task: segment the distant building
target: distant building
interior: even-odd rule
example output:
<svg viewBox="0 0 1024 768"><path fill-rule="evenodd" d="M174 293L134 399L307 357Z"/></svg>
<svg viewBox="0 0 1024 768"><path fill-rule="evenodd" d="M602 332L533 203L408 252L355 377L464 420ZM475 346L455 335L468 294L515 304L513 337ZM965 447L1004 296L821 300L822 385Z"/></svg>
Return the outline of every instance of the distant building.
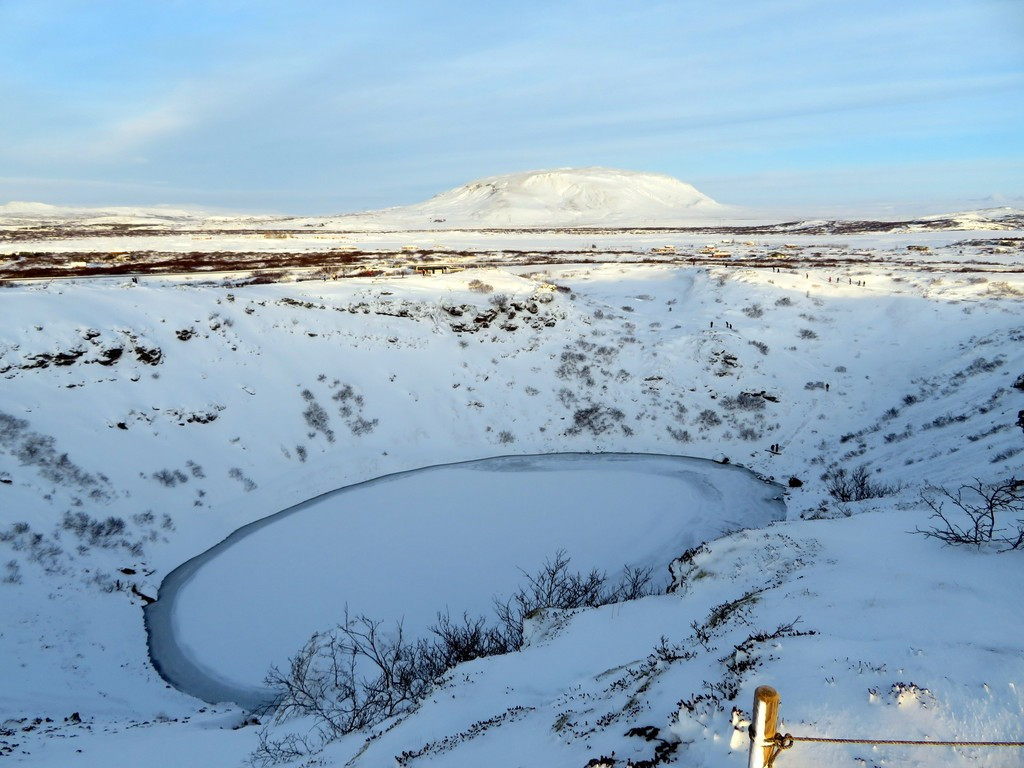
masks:
<svg viewBox="0 0 1024 768"><path fill-rule="evenodd" d="M429 265L422 265L416 266L416 270L419 274L424 275L440 273L443 274L462 271L462 268L444 264L431 264Z"/></svg>

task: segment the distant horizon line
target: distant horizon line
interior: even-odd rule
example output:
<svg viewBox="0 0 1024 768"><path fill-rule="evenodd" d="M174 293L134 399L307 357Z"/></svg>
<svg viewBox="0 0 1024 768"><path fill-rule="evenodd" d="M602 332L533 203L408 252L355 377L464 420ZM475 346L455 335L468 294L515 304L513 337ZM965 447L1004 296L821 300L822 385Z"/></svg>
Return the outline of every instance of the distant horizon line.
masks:
<svg viewBox="0 0 1024 768"><path fill-rule="evenodd" d="M18 214L20 208L28 215L34 207L41 214L50 209L80 212L98 211L127 211L179 212L190 215L237 217L254 216L272 218L329 218L366 216L426 206L430 201L480 184L562 173L604 173L612 180L617 173L627 177L648 177L673 181L692 190L699 196L699 203L709 203L702 212L695 204L692 212L700 212L704 218L755 218L818 219L826 217L840 219L879 216L889 219L894 216L923 217L1005 209L1011 211L1024 209L1024 195L996 193L980 196L972 195L923 198L867 199L845 202L822 202L821 196L814 202L800 202L739 204L723 202L707 194L694 184L664 171L649 171L597 165L569 165L478 176L464 183L422 196L414 202L385 205L335 208L326 213L311 213L307 211L321 206L259 205L248 206L228 203L172 202L170 194L165 201L152 203L120 202L43 202L47 198L11 199L0 204L0 215ZM150 194L138 194L142 198L152 198L153 188L130 185L149 190ZM195 198L195 190L180 196ZM34 180L56 183L60 180ZM111 195L116 199L125 199L120 195Z"/></svg>
<svg viewBox="0 0 1024 768"><path fill-rule="evenodd" d="M699 217L691 217L692 221L770 219L800 220L830 218L839 220L877 216L887 220L896 217L914 219L938 216L1004 211L1008 213L1024 213L1024 197L995 200L971 198L954 201L928 203L906 200L868 203L802 205L797 203L774 206L719 204L720 210L703 212ZM54 216L60 216L62 212L83 214L108 212L125 213L129 212L163 214L180 213L191 217L224 218L328 219L372 216L420 206L427 202L324 213L302 213L267 207L246 208L196 203L159 203L137 204L112 203L108 204L50 203L37 200L10 200L0 204L0 219L22 214L25 218L43 217L49 208ZM37 209L36 216L32 216L32 207Z"/></svg>

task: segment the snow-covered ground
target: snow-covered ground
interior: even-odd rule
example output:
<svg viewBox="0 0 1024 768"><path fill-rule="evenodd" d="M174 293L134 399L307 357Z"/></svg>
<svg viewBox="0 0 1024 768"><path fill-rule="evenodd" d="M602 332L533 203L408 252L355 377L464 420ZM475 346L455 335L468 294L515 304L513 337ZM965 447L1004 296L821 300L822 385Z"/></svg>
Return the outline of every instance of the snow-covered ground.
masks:
<svg viewBox="0 0 1024 768"><path fill-rule="evenodd" d="M1009 252L980 254L970 232L849 235L849 252L866 260L808 268L616 263L481 269L446 275L235 285L167 278L41 281L0 287L0 678L0 757L30 765L240 765L258 747L260 731L234 703L211 705L168 687L149 663L142 607L172 570L250 523L334 489L397 472L494 456L581 452L672 454L731 462L786 486L787 520L763 526L736 497L697 528L707 544L670 566L691 545L693 497L680 489L678 527L672 528L672 491L653 480L618 484L614 473L600 473L582 488L524 474L515 488L483 473L457 499L410 487L407 509L366 498L357 530L323 504L266 527L211 561L181 596L179 624L228 677L259 675L248 663L290 652L261 643L265 637L305 638L342 620L324 590L336 579L337 596L384 620L485 608L492 590L508 590L508 569L530 569L560 549L611 574L644 557L675 591L605 607L535 616L523 651L469 662L449 672L411 715L337 740L297 765L586 765L595 758L716 766L745 765L747 734L737 729L758 684L780 689L784 727L796 735L1018 741L1024 739L1024 627L1016 603L1024 584L1019 551L947 547L914 531L934 524L920 491L1022 476L1024 391L1013 385L1024 372L1024 290L1018 233L987 233ZM1020 751L797 745L776 764L1020 765ZM887 494L859 502L839 502L828 493L825 473L860 468ZM465 246L491 250L580 236L465 232ZM483 555L469 517L500 527L495 558ZM312 721L273 722L265 735L308 734ZM646 235L605 233L593 244L610 252ZM867 261L924 242L933 249L896 261ZM789 234L778 237L812 254L821 236ZM708 236L680 237L678 247L697 251ZM584 514L605 502L596 524Z"/></svg>

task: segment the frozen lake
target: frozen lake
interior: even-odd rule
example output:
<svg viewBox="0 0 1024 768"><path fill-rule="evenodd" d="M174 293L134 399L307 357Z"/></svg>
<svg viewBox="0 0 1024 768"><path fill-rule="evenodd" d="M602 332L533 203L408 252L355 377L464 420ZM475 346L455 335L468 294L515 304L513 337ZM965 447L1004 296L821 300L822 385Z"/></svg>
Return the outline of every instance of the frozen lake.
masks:
<svg viewBox="0 0 1024 768"><path fill-rule="evenodd" d="M382 620L386 628L401 620L408 635L424 635L439 613L491 615L494 597L508 597L559 550L571 557L571 571L598 569L614 577L626 565L651 568L659 587L667 583L669 562L689 547L739 528L759 527L785 517L782 489L741 468L693 458L639 454L552 454L495 458L429 467L387 476L332 491L240 529L224 541L168 574L146 615L153 663L174 686L208 701L231 700L250 707L269 698L261 683L271 663L283 667L314 632L338 625L346 611Z"/></svg>

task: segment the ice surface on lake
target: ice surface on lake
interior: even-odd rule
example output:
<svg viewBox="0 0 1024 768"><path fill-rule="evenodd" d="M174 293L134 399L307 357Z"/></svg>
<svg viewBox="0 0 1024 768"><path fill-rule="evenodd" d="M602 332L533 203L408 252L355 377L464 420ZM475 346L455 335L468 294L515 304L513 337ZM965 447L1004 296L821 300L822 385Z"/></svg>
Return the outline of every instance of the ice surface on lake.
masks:
<svg viewBox="0 0 1024 768"><path fill-rule="evenodd" d="M660 587L667 583L667 563L696 543L742 527L761 526L785 516L779 488L742 469L705 460L665 456L616 454L558 454L500 458L434 467L388 476L326 494L240 531L183 568L190 574L180 585L174 573L159 594L162 614L172 612L174 641L192 664L215 678L245 687L258 686L271 664L284 665L313 632L334 627L346 613L381 619L389 627L399 620L412 635L424 634L440 612L489 616L495 596L509 596L559 550L572 557L572 569L587 572L595 568L614 576L626 565L651 568ZM160 660L177 682L173 659Z"/></svg>

